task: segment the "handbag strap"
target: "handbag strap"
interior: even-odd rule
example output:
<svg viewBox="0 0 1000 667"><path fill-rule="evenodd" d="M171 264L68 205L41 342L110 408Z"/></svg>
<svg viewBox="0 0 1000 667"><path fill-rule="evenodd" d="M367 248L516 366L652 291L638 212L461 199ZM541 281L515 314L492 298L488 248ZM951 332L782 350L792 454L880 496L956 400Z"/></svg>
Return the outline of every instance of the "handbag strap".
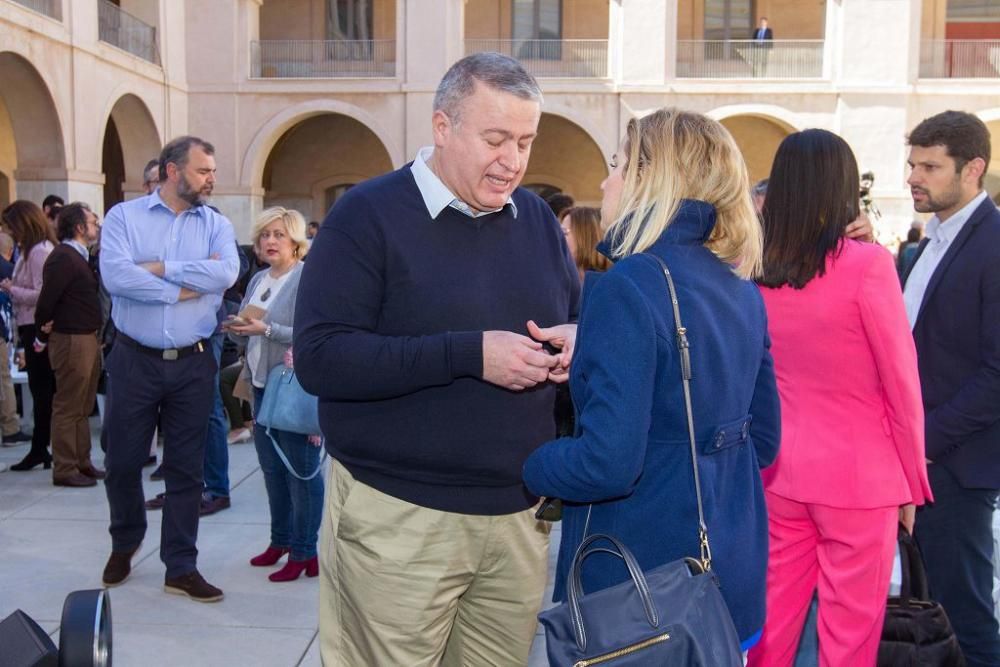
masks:
<svg viewBox="0 0 1000 667"><path fill-rule="evenodd" d="M292 476L302 481L309 481L318 475L322 468L328 454L323 444L319 445L323 448L323 454L315 469L307 476L300 475L296 470L280 447L276 439L271 433L272 429L268 426L266 429L266 434L270 440L278 457Z"/></svg>
<svg viewBox="0 0 1000 667"><path fill-rule="evenodd" d="M690 344L687 334L687 330L682 323L676 289L669 269L665 261L658 256L650 253L643 253L658 262L666 280L673 312L676 334L676 342L679 353L680 365L684 396L693 475L698 513L700 564L707 573L711 568L711 552L704 514L699 471L697 463L697 454L690 383L692 376L690 353Z"/></svg>
<svg viewBox="0 0 1000 667"><path fill-rule="evenodd" d="M901 523L898 528L898 541L901 571L900 601L903 607L909 606L911 601L930 601L927 578L921 554L915 539L908 532Z"/></svg>

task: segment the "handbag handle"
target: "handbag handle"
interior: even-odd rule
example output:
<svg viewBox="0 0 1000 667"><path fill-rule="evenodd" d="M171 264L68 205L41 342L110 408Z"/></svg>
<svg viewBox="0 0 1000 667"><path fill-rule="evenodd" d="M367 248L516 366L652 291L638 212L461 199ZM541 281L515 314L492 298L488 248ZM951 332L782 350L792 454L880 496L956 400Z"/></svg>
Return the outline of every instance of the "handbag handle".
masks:
<svg viewBox="0 0 1000 667"><path fill-rule="evenodd" d="M568 594L570 613L576 644L580 651L586 650L587 640L585 627L580 606L580 598L583 596L580 571L584 560L595 552L609 553L618 556L625 562L644 608L646 616L652 628L659 627L659 618L644 575L633 555L618 539L606 534L596 534L588 537L581 543L577 550L570 568ZM600 540L605 540L611 543L614 548L591 548L592 543Z"/></svg>
<svg viewBox="0 0 1000 667"><path fill-rule="evenodd" d="M915 539L909 533L901 523L898 530L898 540L902 575L901 579L900 602L905 608L912 601L929 601L929 590L926 573L921 554Z"/></svg>
<svg viewBox="0 0 1000 667"><path fill-rule="evenodd" d="M698 512L700 563L703 571L711 571L711 551L709 543L707 526L704 517L700 478L697 462L697 449L695 435L690 382L692 376L690 354L690 343L687 336L687 329L682 325L676 289L668 266L659 256L649 253L644 253L659 263L666 280L673 312L676 331L676 343L678 348L685 403L692 467Z"/></svg>

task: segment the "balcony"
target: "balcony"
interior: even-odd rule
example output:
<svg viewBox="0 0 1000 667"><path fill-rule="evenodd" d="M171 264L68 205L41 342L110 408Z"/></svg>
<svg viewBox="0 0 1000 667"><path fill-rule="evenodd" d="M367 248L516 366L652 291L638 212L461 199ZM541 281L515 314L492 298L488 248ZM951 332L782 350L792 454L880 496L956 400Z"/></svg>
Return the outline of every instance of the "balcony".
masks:
<svg viewBox="0 0 1000 667"><path fill-rule="evenodd" d="M99 40L105 42L156 65L160 65L156 36L156 28L131 15L107 0L98 0Z"/></svg>
<svg viewBox="0 0 1000 667"><path fill-rule="evenodd" d="M13 2L56 20L61 22L61 0L13 0Z"/></svg>
<svg viewBox="0 0 1000 667"><path fill-rule="evenodd" d="M396 40L266 40L251 42L251 77L268 79L277 78L391 78L395 76L396 66Z"/></svg>
<svg viewBox="0 0 1000 667"><path fill-rule="evenodd" d="M1000 40L924 40L921 44L921 54L919 74L920 78L984 78L995 79L1000 78Z"/></svg>
<svg viewBox="0 0 1000 667"><path fill-rule="evenodd" d="M677 77L682 78L725 79L789 79L822 78L824 40L777 40L762 42L751 40L677 40Z"/></svg>
<svg viewBox="0 0 1000 667"><path fill-rule="evenodd" d="M531 39L510 40L500 39L465 39L465 55L481 52L498 52L518 59L529 73L536 77L581 78L608 78L608 41L599 39L565 39L561 40Z"/></svg>

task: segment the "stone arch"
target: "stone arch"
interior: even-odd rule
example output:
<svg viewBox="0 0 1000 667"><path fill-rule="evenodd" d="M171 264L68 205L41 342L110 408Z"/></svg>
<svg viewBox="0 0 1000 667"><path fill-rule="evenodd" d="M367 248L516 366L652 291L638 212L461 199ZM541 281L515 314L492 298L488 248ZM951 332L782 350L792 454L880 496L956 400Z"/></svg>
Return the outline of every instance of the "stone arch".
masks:
<svg viewBox="0 0 1000 667"><path fill-rule="evenodd" d="M708 114L724 125L733 136L743 154L752 182L768 177L778 145L785 137L799 129L790 114L782 110L778 111L781 115L775 115L775 107L756 105L741 105L737 107L730 107L717 110Z"/></svg>
<svg viewBox="0 0 1000 667"><path fill-rule="evenodd" d="M607 177L608 172L605 153L587 130L568 118L547 111L542 113L537 137L534 141L528 167L522 182L526 184L542 183L558 187L566 194L570 195L582 205L598 205L601 199L600 183Z"/></svg>
<svg viewBox="0 0 1000 667"><path fill-rule="evenodd" d="M122 146L125 164L126 190L130 192L140 192L142 183L142 169L149 160L158 157L163 145L162 133L148 105L136 94L132 92L117 91L110 100L102 117L106 128L108 120L112 120L116 126Z"/></svg>
<svg viewBox="0 0 1000 667"><path fill-rule="evenodd" d="M12 51L2 51L0 55L0 102L7 120L0 141L0 145L5 145L12 158L13 164L7 166L15 183L14 187L18 197L40 201L47 193L54 192L66 196L66 153L63 128L57 107L49 86L42 74L25 58Z"/></svg>
<svg viewBox="0 0 1000 667"><path fill-rule="evenodd" d="M264 192L263 206L268 207L278 205L298 210L309 219L322 220L327 211L327 188L333 185L352 185L392 170L393 164L388 151L375 133L358 120L339 113L322 113L309 116L292 125L274 143L266 159L261 173L260 184Z"/></svg>
<svg viewBox="0 0 1000 667"><path fill-rule="evenodd" d="M239 178L240 185L258 191L262 185L265 164L279 140L293 127L312 117L327 114L338 114L355 120L376 137L384 150L388 153L392 165L397 168L406 163L405 152L401 144L392 140L392 135L382 125L374 115L356 106L337 100L327 100L323 99L305 102L286 109L274 115L260 128L250 143L244 155Z"/></svg>

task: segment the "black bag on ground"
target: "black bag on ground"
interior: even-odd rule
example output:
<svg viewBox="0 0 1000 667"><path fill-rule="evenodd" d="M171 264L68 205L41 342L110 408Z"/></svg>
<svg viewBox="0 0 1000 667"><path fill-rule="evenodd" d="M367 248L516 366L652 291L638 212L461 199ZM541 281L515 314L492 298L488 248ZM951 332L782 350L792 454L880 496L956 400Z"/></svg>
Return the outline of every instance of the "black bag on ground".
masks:
<svg viewBox="0 0 1000 667"><path fill-rule="evenodd" d="M898 538L902 576L900 596L888 598L886 614L877 659L877 667L964 667L966 663L946 613L940 604L930 600L927 579L921 555L915 540L901 524Z"/></svg>

